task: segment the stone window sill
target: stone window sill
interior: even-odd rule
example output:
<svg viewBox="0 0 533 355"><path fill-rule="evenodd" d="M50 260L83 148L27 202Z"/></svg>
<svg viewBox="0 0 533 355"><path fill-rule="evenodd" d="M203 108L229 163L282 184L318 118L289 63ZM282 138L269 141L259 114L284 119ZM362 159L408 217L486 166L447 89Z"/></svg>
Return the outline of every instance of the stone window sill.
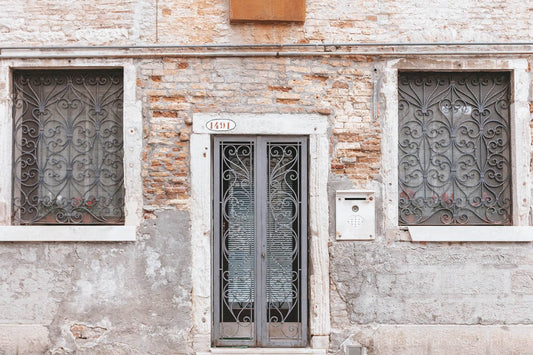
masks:
<svg viewBox="0 0 533 355"><path fill-rule="evenodd" d="M47 225L45 226L0 226L0 242L6 241L21 242L48 241L67 242L86 242L90 241L94 242L111 241L136 241L136 228L133 226L81 226L65 225L57 226Z"/></svg>
<svg viewBox="0 0 533 355"><path fill-rule="evenodd" d="M437 226L409 226L408 229L412 241L417 242L533 242L533 227L529 226Z"/></svg>

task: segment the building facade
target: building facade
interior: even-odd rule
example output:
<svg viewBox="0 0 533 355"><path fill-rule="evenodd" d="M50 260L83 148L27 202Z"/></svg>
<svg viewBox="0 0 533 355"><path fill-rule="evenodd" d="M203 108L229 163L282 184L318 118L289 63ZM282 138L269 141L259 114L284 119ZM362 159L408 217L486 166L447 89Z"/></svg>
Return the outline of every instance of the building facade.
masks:
<svg viewBox="0 0 533 355"><path fill-rule="evenodd" d="M420 2L319 0L256 2L216 0L47 1L4 2L0 18L0 166L5 167L0 179L0 352L8 354L365 354L533 354L533 237L531 128L532 108L533 10L527 1Z"/></svg>

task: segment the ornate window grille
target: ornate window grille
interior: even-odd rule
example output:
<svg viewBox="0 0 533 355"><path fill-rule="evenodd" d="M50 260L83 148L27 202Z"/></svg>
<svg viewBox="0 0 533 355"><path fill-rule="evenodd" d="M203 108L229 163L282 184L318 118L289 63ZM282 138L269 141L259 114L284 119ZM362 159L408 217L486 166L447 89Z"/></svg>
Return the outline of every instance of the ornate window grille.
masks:
<svg viewBox="0 0 533 355"><path fill-rule="evenodd" d="M214 344L220 346L305 346L307 329L307 251L307 140L303 138L245 137L215 137L214 142L214 172L215 176L214 199L214 276Z"/></svg>
<svg viewBox="0 0 533 355"><path fill-rule="evenodd" d="M103 69L99 70L17 70L13 72L13 135L14 139L12 220L14 224L124 224L123 147L123 75L121 69Z"/></svg>
<svg viewBox="0 0 533 355"><path fill-rule="evenodd" d="M508 225L512 223L510 133L510 74L506 72L464 72L460 73L404 72L399 74L399 223L403 225Z"/></svg>

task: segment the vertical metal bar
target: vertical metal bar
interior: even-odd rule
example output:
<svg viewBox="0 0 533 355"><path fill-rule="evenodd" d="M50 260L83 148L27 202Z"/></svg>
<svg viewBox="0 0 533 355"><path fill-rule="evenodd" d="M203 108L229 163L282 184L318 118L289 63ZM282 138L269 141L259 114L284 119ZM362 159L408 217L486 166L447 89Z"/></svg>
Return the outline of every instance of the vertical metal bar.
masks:
<svg viewBox="0 0 533 355"><path fill-rule="evenodd" d="M514 219L514 212L515 208L518 210L517 206L513 203L514 189L518 186L518 182L513 183L517 178L514 167L516 163L513 159L517 156L512 152L519 147L512 142L516 142L514 134L515 130L513 126L513 122L516 123L520 120L513 119L511 112L511 103L507 112L506 122L508 129L508 141L509 151L508 155L509 165L508 175L509 185L509 192L508 197L511 202L509 205L509 225L517 224L520 220L518 218ZM508 88L506 92L514 106L515 99L514 84L515 73L508 72L507 83L508 81Z"/></svg>
<svg viewBox="0 0 533 355"><path fill-rule="evenodd" d="M220 257L221 253L220 244L220 208L221 184L220 173L221 169L220 158L221 160L220 151L221 140L217 137L214 137L213 142L213 223L213 237L212 241L213 259L213 296L213 309L212 340L215 346L216 345L220 336L220 321L221 299L220 284L221 280L220 273Z"/></svg>
<svg viewBox="0 0 533 355"><path fill-rule="evenodd" d="M22 149L21 145L23 129L18 129L18 124L22 125L23 117L23 109L17 110L16 103L18 95L23 95L25 91L20 88L17 89L16 80L17 76L15 71L12 78L13 92L13 99L12 118L13 124L12 129L14 138L13 139L12 168L12 203L9 207L13 213L9 217L12 223L19 226L21 219L21 209L19 208L15 209L13 205L13 201L21 201L22 190L21 181L15 177L21 176L21 171L16 171L22 168L16 165L17 157L21 157Z"/></svg>
<svg viewBox="0 0 533 355"><path fill-rule="evenodd" d="M307 255L308 255L307 247L308 233L308 160L308 137L302 138L300 160L300 187L301 199L300 212L301 220L299 224L300 226L300 260L301 275L300 280L300 295L301 329L301 339L300 346L305 346L307 342L308 308L307 302L308 300L308 285L307 281L308 275L307 271L308 265Z"/></svg>
<svg viewBox="0 0 533 355"><path fill-rule="evenodd" d="M256 344L259 347L264 345L264 340L266 337L266 317L267 319L266 298L266 215L267 211L266 204L267 169L266 146L266 141L264 137L258 136L256 139L257 145L255 165L256 177L255 189L256 195L256 266L256 293L255 314L257 335Z"/></svg>

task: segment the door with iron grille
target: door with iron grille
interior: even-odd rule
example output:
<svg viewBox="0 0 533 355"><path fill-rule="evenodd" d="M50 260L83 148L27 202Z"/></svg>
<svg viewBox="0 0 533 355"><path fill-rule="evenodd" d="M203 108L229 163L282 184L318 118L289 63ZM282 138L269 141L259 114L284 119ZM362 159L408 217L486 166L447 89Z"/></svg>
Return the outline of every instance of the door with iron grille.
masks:
<svg viewBox="0 0 533 355"><path fill-rule="evenodd" d="M307 139L303 137L277 137L261 136L253 137L214 137L214 288L213 341L215 346L280 346L294 347L306 345L307 321Z"/></svg>

